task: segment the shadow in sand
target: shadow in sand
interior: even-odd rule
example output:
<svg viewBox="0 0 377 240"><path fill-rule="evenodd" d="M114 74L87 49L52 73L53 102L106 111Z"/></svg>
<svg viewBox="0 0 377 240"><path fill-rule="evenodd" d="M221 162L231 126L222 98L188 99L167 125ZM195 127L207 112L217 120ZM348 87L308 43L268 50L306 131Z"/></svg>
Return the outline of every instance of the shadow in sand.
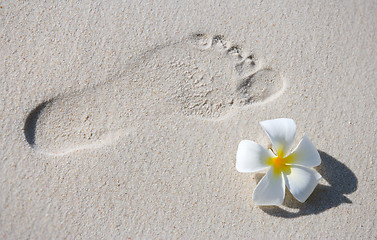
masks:
<svg viewBox="0 0 377 240"><path fill-rule="evenodd" d="M44 102L39 105L33 110L30 113L27 117L24 127L24 134L27 141L32 147L35 145L35 141L36 127L38 119L41 113L46 107L49 102L47 101L45 102Z"/></svg>
<svg viewBox="0 0 377 240"><path fill-rule="evenodd" d="M305 203L300 203L287 191L286 197L283 205L284 209L279 207L260 207L263 211L270 215L286 218L293 218L305 215L318 214L343 203L353 203L343 194L349 194L357 190L358 181L354 173L345 165L326 153L321 151L319 151L322 161L321 165L315 168L330 185L331 186L318 185L312 194ZM255 179L259 179L258 175Z"/></svg>

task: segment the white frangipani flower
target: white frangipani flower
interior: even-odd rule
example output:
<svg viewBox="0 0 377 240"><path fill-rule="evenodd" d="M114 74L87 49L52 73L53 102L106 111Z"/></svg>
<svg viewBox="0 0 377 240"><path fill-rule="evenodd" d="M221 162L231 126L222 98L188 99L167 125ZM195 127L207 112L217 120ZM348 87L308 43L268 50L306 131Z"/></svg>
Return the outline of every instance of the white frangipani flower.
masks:
<svg viewBox="0 0 377 240"><path fill-rule="evenodd" d="M292 146L296 132L296 124L292 119L284 118L261 121L260 123L272 142L273 148L268 150L257 143L249 140L244 140L240 142L237 153L236 162L236 169L240 172L255 172L269 168L268 172L261 180L254 191L252 199L256 205L276 205L278 206L282 204L285 196L285 185L296 199L301 202L305 202L317 185L319 180L321 179L321 175L311 167L318 166L321 162L320 155L315 147L305 135L296 148L289 155L289 151Z"/></svg>

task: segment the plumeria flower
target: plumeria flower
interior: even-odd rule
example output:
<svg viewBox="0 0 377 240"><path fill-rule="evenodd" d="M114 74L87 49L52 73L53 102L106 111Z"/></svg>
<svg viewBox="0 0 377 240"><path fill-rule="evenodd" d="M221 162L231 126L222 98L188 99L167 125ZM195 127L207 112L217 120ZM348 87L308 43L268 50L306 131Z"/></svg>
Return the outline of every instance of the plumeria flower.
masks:
<svg viewBox="0 0 377 240"><path fill-rule="evenodd" d="M322 176L312 168L319 165L321 161L320 155L315 147L305 135L295 149L290 154L289 151L292 146L296 132L296 124L292 119L284 118L261 121L260 123L272 142L273 148L268 150L257 143L249 140L244 140L240 142L237 153L236 162L236 169L240 172L249 173L269 169L267 173L261 180L254 191L252 199L256 205L276 205L278 206L282 204L285 196L285 185L296 199L301 202L305 202L317 185Z"/></svg>

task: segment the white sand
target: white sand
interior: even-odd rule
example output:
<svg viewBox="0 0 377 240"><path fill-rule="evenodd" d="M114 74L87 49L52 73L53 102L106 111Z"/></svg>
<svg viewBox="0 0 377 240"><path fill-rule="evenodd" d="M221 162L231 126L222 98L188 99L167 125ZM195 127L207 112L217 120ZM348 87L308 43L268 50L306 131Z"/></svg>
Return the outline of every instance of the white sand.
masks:
<svg viewBox="0 0 377 240"><path fill-rule="evenodd" d="M202 1L126 2L81 2L77 4L51 3L26 3L18 1L5 1L0 4L0 80L1 113L0 190L0 239L122 239L129 238L176 239L372 239L376 237L376 174L377 62L377 4L373 1L360 1L337 3L302 1L285 3L237 1L227 3ZM306 133L319 150L323 161L318 170L324 177L307 202L301 205L288 192L283 207L255 207L250 197L262 174L241 174L235 170L235 153L240 139L251 139L267 147L270 142L257 122L277 117L292 117L298 125L296 143Z"/></svg>

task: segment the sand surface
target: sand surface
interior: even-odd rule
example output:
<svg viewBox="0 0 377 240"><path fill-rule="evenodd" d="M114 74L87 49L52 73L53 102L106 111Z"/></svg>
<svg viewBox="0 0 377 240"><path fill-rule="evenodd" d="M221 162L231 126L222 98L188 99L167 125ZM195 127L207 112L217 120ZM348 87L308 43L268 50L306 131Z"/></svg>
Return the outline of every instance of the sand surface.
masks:
<svg viewBox="0 0 377 240"><path fill-rule="evenodd" d="M78 3L5 1L0 2L0 111L1 124L0 147L0 239L314 239L375 239L377 235L376 175L377 63L377 5L375 1L297 1L231 1L191 1L127 1L83 1ZM242 174L235 170L235 156L238 144L243 139L253 140L267 147L270 142L258 122L279 117L293 118L297 124L296 144L305 132L321 153L322 163L317 169L323 177L313 194L303 205L287 193L283 207L256 207L250 197L262 174Z"/></svg>

